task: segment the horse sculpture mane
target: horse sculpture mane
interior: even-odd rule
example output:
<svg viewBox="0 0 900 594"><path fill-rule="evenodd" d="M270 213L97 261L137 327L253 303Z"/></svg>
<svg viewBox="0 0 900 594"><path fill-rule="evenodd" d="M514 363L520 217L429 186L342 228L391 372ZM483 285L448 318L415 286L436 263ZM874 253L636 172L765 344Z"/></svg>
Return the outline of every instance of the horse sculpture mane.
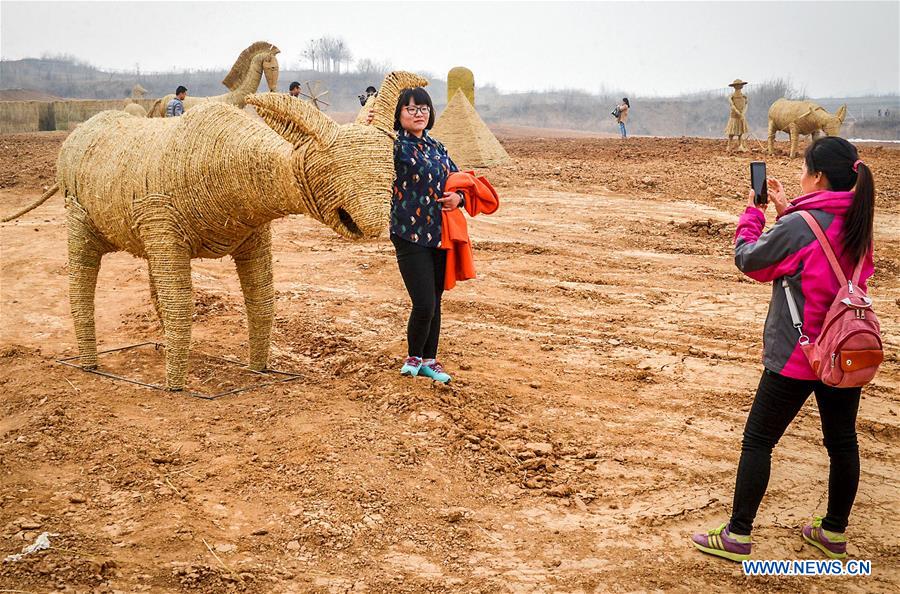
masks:
<svg viewBox="0 0 900 594"><path fill-rule="evenodd" d="M259 53L265 53L276 54L281 52L275 45L261 40L252 44L241 52L231 69L222 82L227 88L233 91L239 87L244 78L254 56Z"/></svg>

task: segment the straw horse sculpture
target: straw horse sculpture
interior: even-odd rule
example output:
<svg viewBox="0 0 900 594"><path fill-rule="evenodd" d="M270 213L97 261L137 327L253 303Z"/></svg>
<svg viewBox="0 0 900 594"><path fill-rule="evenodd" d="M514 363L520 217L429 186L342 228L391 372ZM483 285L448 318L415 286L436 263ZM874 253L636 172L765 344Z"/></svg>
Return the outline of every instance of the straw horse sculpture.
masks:
<svg viewBox="0 0 900 594"><path fill-rule="evenodd" d="M63 143L57 162L58 184L66 196L70 301L81 362L87 369L97 365L94 313L95 288L102 255L122 250L148 260L151 296L163 326L166 346L166 387L174 391L185 388L193 305L190 259L233 256L247 308L250 368L261 371L267 367L274 307L270 221L291 214L306 214L348 238L377 237L387 225L394 173L393 152L394 107L403 88L427 85L427 81L413 73L392 72L384 81L374 108L373 123L339 125L306 101L281 94L256 94L247 99L263 120L256 120L230 104L210 103L198 106L179 118L138 119L119 111L100 112L74 130ZM53 194L53 187L31 209Z"/></svg>
<svg viewBox="0 0 900 594"><path fill-rule="evenodd" d="M264 74L270 91L276 91L279 74L279 66L276 56L280 51L277 47L267 42L261 41L253 44L241 52L233 66L222 82L230 91L220 95L205 97L195 97L188 95L184 101L185 111L204 103L211 102L228 103L242 109L246 104L246 98L257 92ZM175 95L169 94L155 102L151 107L148 117L164 117L167 104Z"/></svg>

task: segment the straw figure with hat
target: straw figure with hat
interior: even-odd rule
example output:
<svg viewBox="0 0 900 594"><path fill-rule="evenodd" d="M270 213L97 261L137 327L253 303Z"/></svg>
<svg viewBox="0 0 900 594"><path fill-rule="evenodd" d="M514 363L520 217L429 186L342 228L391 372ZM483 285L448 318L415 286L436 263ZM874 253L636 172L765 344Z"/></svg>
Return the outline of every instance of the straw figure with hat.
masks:
<svg viewBox="0 0 900 594"><path fill-rule="evenodd" d="M736 78L729 86L735 89L733 93L729 98L730 113L728 122L725 131L728 138L727 151L731 151L733 137L737 136L737 146L740 151L745 152L748 150L743 139L743 134L749 134L749 126L746 117L748 102L747 97L742 94L742 87L749 83Z"/></svg>
<svg viewBox="0 0 900 594"><path fill-rule="evenodd" d="M340 125L306 101L283 94L268 93L248 95L246 103L255 107L260 119L251 118L236 106L221 102L205 102L177 118L135 118L120 111L103 111L77 127L62 144L57 163L58 182L37 201L2 221L16 217L39 205L59 189L66 199L70 301L81 365L90 369L98 365L94 316L94 294L103 254L124 251L149 261L150 294L162 325L166 346L166 387L172 391L185 388L193 308L191 259L233 257L245 301L249 331L249 365L254 371L267 368L275 301L270 221L292 214L305 214L350 239L378 236L388 226L394 173L394 109L402 89L427 85L427 79L399 70L386 76L374 105L372 123Z"/></svg>

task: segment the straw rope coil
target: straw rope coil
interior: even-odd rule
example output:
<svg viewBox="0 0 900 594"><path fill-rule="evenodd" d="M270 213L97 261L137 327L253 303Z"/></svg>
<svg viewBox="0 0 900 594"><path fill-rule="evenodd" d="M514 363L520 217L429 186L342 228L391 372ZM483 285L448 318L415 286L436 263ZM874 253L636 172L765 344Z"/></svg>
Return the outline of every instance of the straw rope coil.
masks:
<svg viewBox="0 0 900 594"><path fill-rule="evenodd" d="M208 102L179 118L138 119L120 111L101 112L77 128L62 145L57 165L59 187L65 192L68 212L70 302L82 364L96 365L94 294L102 254L121 250L148 260L152 300L162 322L166 345L166 387L181 390L186 382L193 301L191 290L190 259L233 256L247 308L251 368L264 369L267 364L274 307L270 221L289 214L307 214L348 238L377 237L387 225L392 182L394 177L392 128L394 108L401 89L428 83L411 73L393 72L385 79L376 104L375 125L339 125L303 100L279 94L260 94L247 97L263 120L252 119L234 106Z"/></svg>

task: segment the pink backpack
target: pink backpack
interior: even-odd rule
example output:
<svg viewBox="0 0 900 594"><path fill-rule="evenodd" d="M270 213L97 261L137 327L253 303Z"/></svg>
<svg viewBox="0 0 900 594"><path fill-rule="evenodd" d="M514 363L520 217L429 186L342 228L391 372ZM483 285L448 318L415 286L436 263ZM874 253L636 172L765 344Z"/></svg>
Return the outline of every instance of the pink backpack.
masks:
<svg viewBox="0 0 900 594"><path fill-rule="evenodd" d="M858 285L865 256L856 265L851 281L847 279L840 267L831 245L816 219L808 211L798 211L814 233L841 285L840 289L826 315L821 332L813 344L803 332L796 304L785 279L783 283L794 327L800 332L800 346L818 377L826 385L840 388L861 387L873 379L884 356L879 322L872 308L872 302Z"/></svg>

